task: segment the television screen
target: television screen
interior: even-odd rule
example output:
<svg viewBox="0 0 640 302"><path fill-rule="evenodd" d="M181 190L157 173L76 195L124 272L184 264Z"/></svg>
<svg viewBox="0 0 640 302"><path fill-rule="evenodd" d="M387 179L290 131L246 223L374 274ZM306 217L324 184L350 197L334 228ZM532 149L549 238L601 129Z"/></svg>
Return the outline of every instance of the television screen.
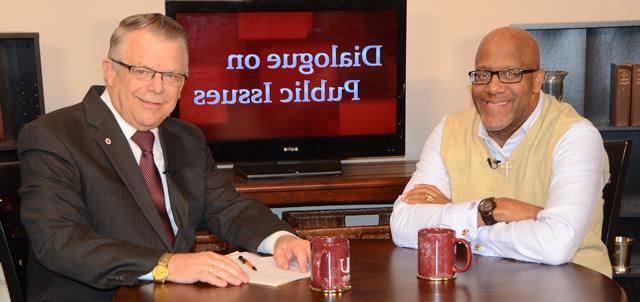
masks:
<svg viewBox="0 0 640 302"><path fill-rule="evenodd" d="M187 32L189 45L189 77L183 89L175 115L200 127L212 147L214 158L219 161L306 159L396 155L404 155L404 91L406 1L353 1L251 0L244 1L167 1L167 14L177 20Z"/></svg>

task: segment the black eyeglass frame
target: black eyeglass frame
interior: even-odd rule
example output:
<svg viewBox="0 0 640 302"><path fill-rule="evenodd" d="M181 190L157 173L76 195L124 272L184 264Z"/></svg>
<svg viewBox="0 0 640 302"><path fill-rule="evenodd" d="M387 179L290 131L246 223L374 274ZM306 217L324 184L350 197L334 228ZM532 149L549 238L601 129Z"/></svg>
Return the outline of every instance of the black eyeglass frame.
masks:
<svg viewBox="0 0 640 302"><path fill-rule="evenodd" d="M152 71L153 73L150 78L149 80L153 79L154 78L156 74L160 74L161 76L162 81L165 82L165 75L167 74L174 75L178 75L184 77L182 81L183 84L188 78L187 74L172 72L165 72L157 71L153 69L146 67L131 65L127 64L123 62L109 57L109 61L110 60L126 68L131 74L131 68L135 68Z"/></svg>
<svg viewBox="0 0 640 302"><path fill-rule="evenodd" d="M541 69L529 69L511 68L508 69L498 70L497 71L485 70L473 70L468 73L469 79L473 85L486 85L490 83L495 75L497 75L500 82L504 84L515 84L521 82L524 75L530 73L535 72ZM478 83L474 80L476 76L474 75L479 72L486 72L490 73L489 80L485 83ZM504 81L501 75L506 72L516 72L520 75L517 81Z"/></svg>

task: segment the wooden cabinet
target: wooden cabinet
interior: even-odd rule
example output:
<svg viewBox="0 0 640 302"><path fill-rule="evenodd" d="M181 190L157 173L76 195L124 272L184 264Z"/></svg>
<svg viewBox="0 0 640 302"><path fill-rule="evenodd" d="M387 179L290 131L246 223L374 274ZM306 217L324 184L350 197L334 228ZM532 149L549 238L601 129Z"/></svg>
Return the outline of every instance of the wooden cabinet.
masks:
<svg viewBox="0 0 640 302"><path fill-rule="evenodd" d="M309 206L330 205L385 204L392 204L402 192L405 186L415 169L416 161L398 161L394 162L377 162L342 164L342 175L328 176L309 176L293 178L274 178L254 180L248 180L234 175L232 169L223 169L223 173L232 178L237 190L257 200L270 207ZM216 237L201 230L197 235L193 250L197 251L210 250L219 252L229 248L228 244L221 241Z"/></svg>
<svg viewBox="0 0 640 302"><path fill-rule="evenodd" d="M292 178L280 178L253 180L249 180L235 176L231 170L224 171L232 178L236 189L260 201L270 207L329 205L360 204L372 204L393 203L402 192L405 186L415 169L415 161L399 161L395 162L385 162L353 163L343 164L341 175L329 176L315 176Z"/></svg>

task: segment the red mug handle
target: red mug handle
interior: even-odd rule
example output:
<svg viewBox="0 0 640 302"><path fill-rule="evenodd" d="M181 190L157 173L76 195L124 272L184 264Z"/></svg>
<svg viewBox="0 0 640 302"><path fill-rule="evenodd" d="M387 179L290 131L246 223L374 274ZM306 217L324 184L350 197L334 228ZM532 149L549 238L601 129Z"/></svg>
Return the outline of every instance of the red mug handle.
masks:
<svg viewBox="0 0 640 302"><path fill-rule="evenodd" d="M466 250L466 262L463 268L457 268L454 263L453 267L453 271L456 272L464 272L466 271L470 268L472 260L472 254L470 244L465 239L459 238L454 238L454 243L455 241L454 248L456 244L462 244L465 246Z"/></svg>

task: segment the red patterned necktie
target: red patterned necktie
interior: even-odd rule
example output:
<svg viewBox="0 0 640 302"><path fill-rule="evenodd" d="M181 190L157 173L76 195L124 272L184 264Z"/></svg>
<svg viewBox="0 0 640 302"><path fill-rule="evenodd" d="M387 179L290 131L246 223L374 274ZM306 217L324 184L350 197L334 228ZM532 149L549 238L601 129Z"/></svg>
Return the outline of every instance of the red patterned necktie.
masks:
<svg viewBox="0 0 640 302"><path fill-rule="evenodd" d="M142 152L139 164L140 169L146 183L149 194L162 220L169 239L170 245L173 245L175 238L167 212L165 204L163 188L159 172L155 164L153 154L154 134L150 131L136 131L132 137L132 140L141 148Z"/></svg>

